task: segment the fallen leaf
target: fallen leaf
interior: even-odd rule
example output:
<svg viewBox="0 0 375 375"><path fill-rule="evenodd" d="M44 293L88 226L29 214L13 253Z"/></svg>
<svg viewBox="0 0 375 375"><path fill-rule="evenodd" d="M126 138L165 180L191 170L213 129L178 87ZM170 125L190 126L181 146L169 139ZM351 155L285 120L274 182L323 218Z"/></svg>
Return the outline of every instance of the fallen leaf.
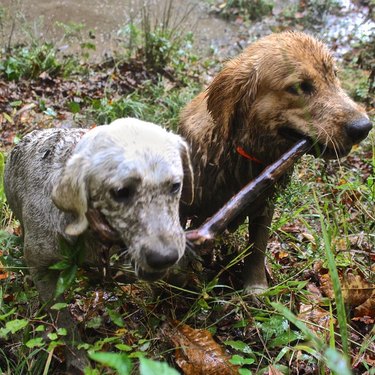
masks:
<svg viewBox="0 0 375 375"><path fill-rule="evenodd" d="M344 303L354 309L356 318L368 317L364 320L369 322L368 318L373 319L375 318L375 288L373 284L367 281L363 275L359 274L355 274L351 271L346 273L344 277L340 276L341 287ZM334 298L332 282L328 273L318 274L319 279L322 292L329 298Z"/></svg>
<svg viewBox="0 0 375 375"><path fill-rule="evenodd" d="M187 325L174 320L164 328L164 333L176 348L176 362L185 375L230 375L238 373L238 368L229 362L230 358L219 344L215 342L210 332L202 329L194 329Z"/></svg>
<svg viewBox="0 0 375 375"><path fill-rule="evenodd" d="M8 272L7 272L4 270L0 268L0 280L3 280L8 278L9 276Z"/></svg>
<svg viewBox="0 0 375 375"><path fill-rule="evenodd" d="M311 234L306 232L302 232L301 234L304 240L308 241L309 242L314 246L316 246L316 242L314 236Z"/></svg>
<svg viewBox="0 0 375 375"><path fill-rule="evenodd" d="M375 289L373 284L369 283L364 277L360 275L356 275L352 273L347 273L345 277L342 281L342 291L344 300L347 305L354 307L359 306L375 295L374 294Z"/></svg>
<svg viewBox="0 0 375 375"><path fill-rule="evenodd" d="M283 375L283 373L273 366L271 364L268 369L269 370L268 373L270 375Z"/></svg>
<svg viewBox="0 0 375 375"><path fill-rule="evenodd" d="M283 259L289 257L289 253L285 251L282 250L276 254L278 259Z"/></svg>
<svg viewBox="0 0 375 375"><path fill-rule="evenodd" d="M318 276L320 284L320 287L324 295L331 299L335 298L334 297L334 294L332 282L330 277L329 273L325 273L323 274L319 274Z"/></svg>
<svg viewBox="0 0 375 375"><path fill-rule="evenodd" d="M310 329L315 332L328 339L330 333L329 329L330 327L331 319L333 319L333 324L336 325L336 320L332 318L330 312L316 305L300 304L300 311L298 315L298 318L306 322Z"/></svg>
<svg viewBox="0 0 375 375"><path fill-rule="evenodd" d="M6 270L2 263L0 261L0 280L7 279L9 277L9 273ZM0 256L2 255L2 251L0 251Z"/></svg>
<svg viewBox="0 0 375 375"><path fill-rule="evenodd" d="M323 297L321 292L319 288L313 283L308 283L310 284L307 284L306 288L310 293L309 297L308 297L312 304L319 304L322 300Z"/></svg>

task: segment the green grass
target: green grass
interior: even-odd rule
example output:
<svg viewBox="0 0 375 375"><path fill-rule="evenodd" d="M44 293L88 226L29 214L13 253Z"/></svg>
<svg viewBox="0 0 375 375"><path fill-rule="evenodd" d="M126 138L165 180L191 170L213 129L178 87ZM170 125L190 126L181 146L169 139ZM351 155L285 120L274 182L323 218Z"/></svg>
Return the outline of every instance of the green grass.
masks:
<svg viewBox="0 0 375 375"><path fill-rule="evenodd" d="M90 353L94 364L84 373L92 375L111 373L175 374L175 346L168 336L167 323L177 320L196 328L208 330L225 350L242 375L270 373L270 365L284 374L297 372L351 374L351 362L356 357L358 371L370 371L371 364L366 355L374 355L374 332L363 323L352 321L354 307L350 306L341 291L341 285L347 272L355 272L373 283L375 277L371 260L374 255L375 142L373 133L351 156L347 162L325 162L306 156L296 167L290 185L278 196L275 216L271 229L267 267L270 272L270 288L255 301L249 301L237 290L241 287L239 274L244 259L252 249L247 249L246 224L233 234L223 236L223 244L218 243L203 263L200 259L193 259L186 286L178 286L159 281L152 286L141 281L131 285L117 282L104 288L92 283L88 274L74 266L75 260L69 258L54 267L62 273L59 293L65 291L69 304L55 304L54 310L69 308L86 333L82 347ZM40 306L23 260L19 226L10 212L0 182L0 372L15 374L33 373L42 374L62 370L57 358L63 361L65 331L58 328ZM109 90L100 98L85 98L77 105L67 105L77 121L86 118L98 124L108 123L118 117L133 116L157 123L176 131L180 109L200 90L201 83L195 79L198 70L196 57L185 48L190 37L171 40L167 30L153 29L146 42L143 30L130 24L128 48L119 58L118 62L136 57L148 58L143 49L149 48L153 61L158 67L153 79L144 81L134 90L121 96ZM11 54L1 55L0 70L9 79L36 79L43 70L62 78L70 73L69 60L60 61L53 46L42 44L23 51L19 46L14 51L15 62L9 61ZM300 315L302 305L311 306L314 311L324 315L328 324ZM322 275L332 279L332 294L316 296L312 287L322 290ZM173 82L160 68L165 63L177 79ZM2 182L5 152L0 154L0 178ZM163 50L168 61L162 61L159 52ZM353 77L348 69L348 81ZM365 100L364 94L357 99Z"/></svg>
<svg viewBox="0 0 375 375"><path fill-rule="evenodd" d="M108 98L104 98L100 100L93 100L87 112L94 121L99 124L106 124L120 117L134 117L159 124L169 129L173 130L177 129L179 111L185 103L192 99L198 91L200 86L193 82L189 87L167 89L168 82L164 80L160 77L159 81L155 84L151 82L146 82L139 88L130 94L116 100L112 100Z"/></svg>

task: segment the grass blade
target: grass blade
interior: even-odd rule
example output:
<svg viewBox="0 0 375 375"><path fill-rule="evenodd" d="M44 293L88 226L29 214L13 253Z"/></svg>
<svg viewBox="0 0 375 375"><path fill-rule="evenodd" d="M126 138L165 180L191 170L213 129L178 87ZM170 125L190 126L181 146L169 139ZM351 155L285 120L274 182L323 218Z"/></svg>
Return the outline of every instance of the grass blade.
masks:
<svg viewBox="0 0 375 375"><path fill-rule="evenodd" d="M315 200L317 204L317 209L319 213L320 219L321 228L323 236L324 246L328 269L332 282L336 305L337 312L337 316L341 337L341 341L344 354L348 357L349 349L349 345L347 323L347 318L344 301L342 294L341 286L333 252L331 248L331 240L329 234L328 229L324 220L324 216L319 207L318 201L315 195Z"/></svg>

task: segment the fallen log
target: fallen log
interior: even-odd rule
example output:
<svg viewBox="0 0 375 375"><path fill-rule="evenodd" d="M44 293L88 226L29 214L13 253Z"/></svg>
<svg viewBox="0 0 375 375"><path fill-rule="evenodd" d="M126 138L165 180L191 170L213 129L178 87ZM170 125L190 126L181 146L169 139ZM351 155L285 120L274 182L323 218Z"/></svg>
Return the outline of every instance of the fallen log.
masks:
<svg viewBox="0 0 375 375"><path fill-rule="evenodd" d="M192 230L186 232L186 237L189 242L194 245L200 245L207 241L213 240L217 236L223 232L234 219L238 216L253 202L262 194L275 184L301 156L311 149L312 145L308 139L303 139L299 141L285 153L275 162L267 167L261 174L251 181L234 196L215 214L204 222L199 228Z"/></svg>

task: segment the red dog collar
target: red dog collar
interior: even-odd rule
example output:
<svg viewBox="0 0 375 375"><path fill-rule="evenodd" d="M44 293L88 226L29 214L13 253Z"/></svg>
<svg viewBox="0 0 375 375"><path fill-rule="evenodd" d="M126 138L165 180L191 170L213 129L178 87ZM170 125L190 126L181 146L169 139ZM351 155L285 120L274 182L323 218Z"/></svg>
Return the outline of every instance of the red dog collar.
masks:
<svg viewBox="0 0 375 375"><path fill-rule="evenodd" d="M244 157L245 158L255 162L259 164L264 164L263 162L253 156L249 155L241 146L237 146L236 149L237 153Z"/></svg>

